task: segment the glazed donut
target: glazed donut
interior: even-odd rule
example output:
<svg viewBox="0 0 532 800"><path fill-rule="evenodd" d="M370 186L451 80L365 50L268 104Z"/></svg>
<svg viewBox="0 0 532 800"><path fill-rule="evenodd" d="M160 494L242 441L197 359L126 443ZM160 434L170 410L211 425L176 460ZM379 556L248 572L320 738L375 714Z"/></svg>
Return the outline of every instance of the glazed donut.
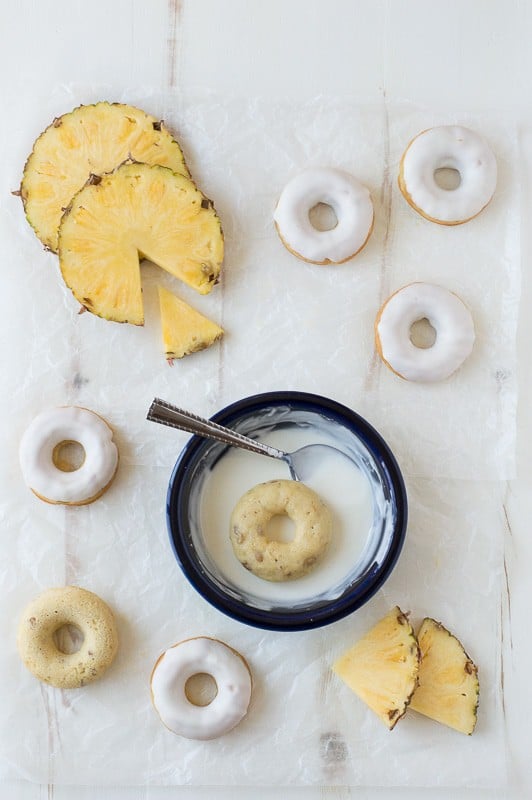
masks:
<svg viewBox="0 0 532 800"><path fill-rule="evenodd" d="M417 212L430 221L449 226L465 223L478 215L490 201L495 191L497 179L497 166L494 154L484 138L472 130L459 126L439 126L422 132L411 141L401 159L399 177L399 187L406 200ZM458 187L450 190L440 187L435 181L435 171L449 167L460 174L460 183Z"/></svg>
<svg viewBox="0 0 532 800"><path fill-rule="evenodd" d="M332 532L332 519L329 510L317 494L301 482L289 480L272 480L255 486L242 496L235 507L231 516L230 537L234 553L244 567L260 578L271 581L282 581L301 577L313 569L328 547ZM275 515L287 515L295 524L295 536L289 543L268 539L267 525Z"/></svg>
<svg viewBox="0 0 532 800"><path fill-rule="evenodd" d="M44 411L34 418L22 437L19 454L22 473L27 484L40 499L52 504L81 505L91 503L103 494L109 487L115 475L118 464L118 450L112 439L113 431L103 418L88 409L72 406L65 406ZM65 471L58 466L56 457L59 447L66 443L79 443L83 448L85 457L81 467L72 471Z"/></svg>
<svg viewBox="0 0 532 800"><path fill-rule="evenodd" d="M381 308L375 323L376 346L385 364L399 376L409 381L436 382L449 377L471 353L475 338L474 325L470 311L457 295L437 285L418 282L407 285L392 295ZM436 332L436 340L430 348L415 347L410 338L412 324L426 317Z"/></svg>
<svg viewBox="0 0 532 800"><path fill-rule="evenodd" d="M244 658L235 650L218 640L207 637L199 637L185 640L171 647L160 656L153 669L150 682L152 702L163 724L174 733L190 739L205 740L216 738L230 731L243 719L247 712L251 696L252 682L250 670ZM186 684L189 678L198 674L207 674L215 680L217 689L216 697L207 705L199 706L189 701L186 694Z"/></svg>
<svg viewBox="0 0 532 800"><path fill-rule="evenodd" d="M17 644L20 656L24 664L39 680L59 688L77 688L99 679L111 664L117 652L118 638L113 613L104 601L90 591L74 586L48 589L36 597L25 609L18 628ZM79 650L71 654L64 653L57 647L53 634L65 625L72 625L78 628L83 636L83 641Z"/></svg>
<svg viewBox="0 0 532 800"><path fill-rule="evenodd" d="M368 189L350 174L332 168L311 168L297 175L283 189L274 214L274 221L281 240L288 250L301 259L316 264L342 263L354 257L366 244L373 228L374 216L373 206ZM313 226L309 217L310 211L320 203L328 205L336 212L337 224L333 229L322 231Z"/></svg>

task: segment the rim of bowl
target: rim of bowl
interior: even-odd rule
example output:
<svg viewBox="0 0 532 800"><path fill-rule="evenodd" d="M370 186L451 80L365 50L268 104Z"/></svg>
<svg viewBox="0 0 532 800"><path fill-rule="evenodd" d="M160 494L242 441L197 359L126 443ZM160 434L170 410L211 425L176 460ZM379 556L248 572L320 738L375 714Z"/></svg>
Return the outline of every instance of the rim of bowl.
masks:
<svg viewBox="0 0 532 800"><path fill-rule="evenodd" d="M248 606L227 595L209 579L201 567L201 562L191 556L191 548L185 541L188 537L188 518L183 501L186 473L189 462L209 440L194 434L183 448L172 471L167 492L166 508L167 526L171 546L178 564L188 581L205 600L227 616L256 628L277 631L301 631L322 627L344 618L364 605L383 585L395 566L403 546L407 530L408 506L405 484L396 458L385 441L375 428L356 412L334 400L315 394L296 391L278 391L252 395L226 406L211 417L213 421L229 426L243 415L270 406L292 405L321 413L326 412L354 430L384 470L395 501L396 519L390 546L383 561L360 582L338 598L315 608L311 606L297 610L282 613Z"/></svg>

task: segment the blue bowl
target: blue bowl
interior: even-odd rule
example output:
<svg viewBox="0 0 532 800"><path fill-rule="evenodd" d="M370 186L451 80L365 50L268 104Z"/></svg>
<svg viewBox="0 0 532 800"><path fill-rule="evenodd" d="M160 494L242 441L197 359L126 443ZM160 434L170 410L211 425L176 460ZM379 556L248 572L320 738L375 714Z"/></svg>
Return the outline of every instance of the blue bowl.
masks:
<svg viewBox="0 0 532 800"><path fill-rule="evenodd" d="M272 431L293 427L311 429L316 425L332 434L336 446L344 450L369 477L373 494L373 523L361 556L353 565L346 565L346 574L341 583L324 593L295 602L268 602L236 585L222 573L209 554L202 535L200 510L202 493L208 476L229 449L226 445L195 436L190 439L179 456L170 480L167 497L167 521L171 544L176 558L185 576L202 597L223 613L243 623L260 628L278 631L308 630L330 624L357 610L372 597L388 578L396 563L404 542L407 524L407 498L403 479L394 455L379 433L357 413L334 401L317 395L298 392L274 392L248 397L231 405L211 417L215 421L257 439Z"/></svg>

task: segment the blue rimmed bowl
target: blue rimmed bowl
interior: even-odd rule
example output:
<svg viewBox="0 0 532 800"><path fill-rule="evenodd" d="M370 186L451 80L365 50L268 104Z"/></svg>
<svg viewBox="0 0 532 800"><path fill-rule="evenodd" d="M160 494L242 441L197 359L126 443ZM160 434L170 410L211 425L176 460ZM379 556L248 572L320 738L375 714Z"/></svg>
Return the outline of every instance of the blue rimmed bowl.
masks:
<svg viewBox="0 0 532 800"><path fill-rule="evenodd" d="M244 588L224 573L210 551L202 527L202 505L210 484L209 477L230 450L226 445L193 435L180 454L171 476L167 497L167 520L170 539L175 556L185 576L202 597L225 614L248 625L278 631L306 630L330 624L355 611L370 599L388 578L396 563L404 542L407 524L407 498L403 479L395 457L379 433L362 417L350 409L328 398L302 392L272 392L245 398L225 408L212 417L214 421L257 439L293 428L305 430L312 441L313 430L319 430L326 440L346 453L367 476L372 495L372 522L359 556L346 565L345 574L325 591L296 600L269 600L263 590L259 593ZM229 518L222 525L220 535L229 536Z"/></svg>

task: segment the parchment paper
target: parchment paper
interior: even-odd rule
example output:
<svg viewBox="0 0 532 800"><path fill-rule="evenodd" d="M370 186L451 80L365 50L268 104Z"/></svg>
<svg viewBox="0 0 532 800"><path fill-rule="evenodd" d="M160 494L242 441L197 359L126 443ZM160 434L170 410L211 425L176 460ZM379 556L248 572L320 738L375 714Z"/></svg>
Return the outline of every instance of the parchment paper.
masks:
<svg viewBox="0 0 532 800"><path fill-rule="evenodd" d="M195 104L139 92L122 97L165 119L182 143L192 174L219 211L226 237L227 255L223 280L209 297L198 297L151 265L143 266L147 324L142 330L83 315L60 279L55 256L43 252L9 190L16 188L33 139L57 113L107 96L103 88L60 90L37 106L13 98L13 137L8 143L1 189L0 224L6 276L0 301L5 392L0 399L4 451L0 511L2 526L2 706L0 755L4 776L62 783L319 784L493 786L505 781L505 762L500 683L500 598L503 480L513 477L516 403L515 332L519 294L519 191L515 128L486 117L449 117L404 107L359 108L352 100L317 99L309 104L287 106L200 96ZM213 610L189 587L172 558L165 531L164 502L169 470L187 436L145 423L145 413L154 394L207 415L246 394L277 389L308 390L331 396L365 415L389 441L407 478L412 516L405 551L384 590L357 614L322 631L284 635L248 629ZM460 637L480 668L482 697L477 733L468 739L412 713L391 733L329 672L332 661L396 602L418 621L426 614L440 619ZM249 717L226 738L198 745L167 733L150 707L148 679L159 652L189 635L215 635L236 647L250 660L256 683ZM102 682L66 693L40 685L20 664L14 645L20 610L38 590L68 582L99 593L117 611L122 643L117 661ZM66 509L44 505L25 488L17 465L18 441L27 424L43 407L68 403L85 405L104 415L118 432L122 466L110 491L93 506ZM396 288L417 279L438 282L457 292L472 309L478 336L474 354L451 380L432 386L407 384L383 367L373 350L373 322L379 306ZM412 212L396 188L397 165L405 145L420 129L440 123L462 122L483 132L493 146L499 163L499 187L492 203L475 221L453 229L433 225ZM353 261L337 267L317 267L298 261L285 250L273 230L272 211L282 186L298 169L323 163L350 170L370 187L376 209L376 229L366 249ZM162 282L227 329L221 345L167 367L161 352L155 283Z"/></svg>

